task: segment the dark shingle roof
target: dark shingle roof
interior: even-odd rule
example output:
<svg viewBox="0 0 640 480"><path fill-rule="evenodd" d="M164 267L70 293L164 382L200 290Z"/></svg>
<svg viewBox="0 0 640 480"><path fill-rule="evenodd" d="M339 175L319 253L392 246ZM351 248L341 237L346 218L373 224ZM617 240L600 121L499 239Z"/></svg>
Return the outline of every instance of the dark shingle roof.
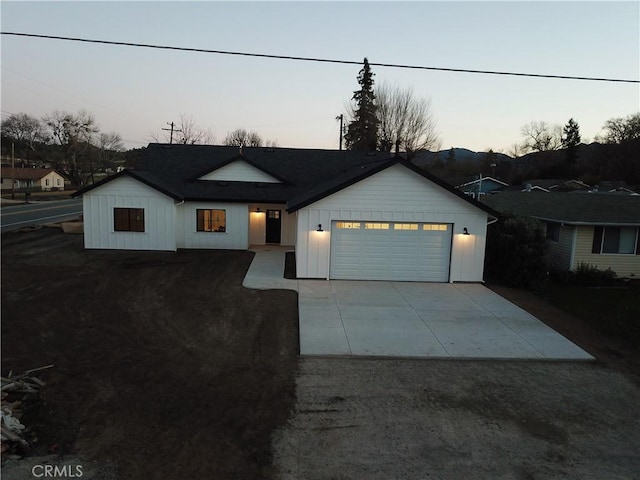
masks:
<svg viewBox="0 0 640 480"><path fill-rule="evenodd" d="M384 152L368 152L304 149L249 147L242 148L222 146L150 144L142 154L133 171L126 170L75 193L74 196L78 196L121 175L129 175L178 200L195 201L232 201L255 203L286 203L288 212L294 211L359 181L396 163L401 163L412 170L492 215L497 215L491 208L472 199L443 181L416 167L400 157ZM281 183L203 180L197 180L206 174L231 163L236 160L242 160L281 181Z"/></svg>
<svg viewBox="0 0 640 480"><path fill-rule="evenodd" d="M503 214L509 213L570 224L625 225L640 225L640 196L586 193L581 192L569 193L542 193L505 191L494 195L486 196L482 201Z"/></svg>

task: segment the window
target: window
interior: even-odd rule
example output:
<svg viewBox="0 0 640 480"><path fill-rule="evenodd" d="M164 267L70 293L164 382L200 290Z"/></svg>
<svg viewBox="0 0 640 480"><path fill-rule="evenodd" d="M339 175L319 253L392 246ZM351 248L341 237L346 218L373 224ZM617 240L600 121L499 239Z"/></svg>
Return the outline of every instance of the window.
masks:
<svg viewBox="0 0 640 480"><path fill-rule="evenodd" d="M50 184L50 179L46 178L48 179L45 179L45 186L49 186Z"/></svg>
<svg viewBox="0 0 640 480"><path fill-rule="evenodd" d="M428 231L426 230L433 231L445 231L449 230L447 224L423 224L423 230Z"/></svg>
<svg viewBox="0 0 640 480"><path fill-rule="evenodd" d="M197 231L202 232L226 232L226 211L221 209L197 209Z"/></svg>
<svg viewBox="0 0 640 480"><path fill-rule="evenodd" d="M373 223L365 223L365 229L374 230L388 230L389 228L389 223L382 223L377 222Z"/></svg>
<svg viewBox="0 0 640 480"><path fill-rule="evenodd" d="M141 232L145 232L144 215L144 209L140 208L114 208L114 230L118 231Z"/></svg>
<svg viewBox="0 0 640 480"><path fill-rule="evenodd" d="M360 229L360 222L336 222L336 228L341 229Z"/></svg>
<svg viewBox="0 0 640 480"><path fill-rule="evenodd" d="M418 230L418 224L404 223L395 223L394 226L394 230Z"/></svg>
<svg viewBox="0 0 640 480"><path fill-rule="evenodd" d="M560 223L548 222L546 224L546 239L556 242L559 242L560 230Z"/></svg>
<svg viewBox="0 0 640 480"><path fill-rule="evenodd" d="M638 240L638 228L634 227L595 227L592 248L592 253L597 254L633 254L640 255L640 243Z"/></svg>
<svg viewBox="0 0 640 480"><path fill-rule="evenodd" d="M58 187L59 186L61 185L61 181L60 179L56 179L56 183Z"/></svg>

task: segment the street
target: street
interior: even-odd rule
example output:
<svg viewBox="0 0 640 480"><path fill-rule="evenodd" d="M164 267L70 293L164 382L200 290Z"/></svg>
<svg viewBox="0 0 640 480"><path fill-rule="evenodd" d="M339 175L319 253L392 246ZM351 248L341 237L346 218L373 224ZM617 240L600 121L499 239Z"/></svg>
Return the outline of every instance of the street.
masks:
<svg viewBox="0 0 640 480"><path fill-rule="evenodd" d="M82 213L82 199L64 200L34 203L11 206L3 206L1 210L1 232L6 232L19 229L27 226L48 223L58 222L75 218Z"/></svg>

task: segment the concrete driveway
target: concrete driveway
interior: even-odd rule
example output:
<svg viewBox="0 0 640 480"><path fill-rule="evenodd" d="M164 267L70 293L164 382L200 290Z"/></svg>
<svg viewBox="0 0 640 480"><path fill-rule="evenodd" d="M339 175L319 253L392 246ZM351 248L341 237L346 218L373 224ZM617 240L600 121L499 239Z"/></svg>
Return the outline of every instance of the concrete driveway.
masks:
<svg viewBox="0 0 640 480"><path fill-rule="evenodd" d="M259 247L254 249L256 254L243 283L246 287L263 289L280 288L298 290L299 297L300 355L324 355L357 356L522 359L593 360L591 356L527 312L480 284L451 284L407 282L299 280L283 279L285 247Z"/></svg>

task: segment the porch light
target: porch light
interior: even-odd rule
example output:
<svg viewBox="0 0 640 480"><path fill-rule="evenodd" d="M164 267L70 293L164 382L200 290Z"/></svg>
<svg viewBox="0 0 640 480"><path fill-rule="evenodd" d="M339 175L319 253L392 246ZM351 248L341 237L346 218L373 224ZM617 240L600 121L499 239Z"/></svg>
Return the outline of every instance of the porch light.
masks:
<svg viewBox="0 0 640 480"><path fill-rule="evenodd" d="M316 231L319 232L323 232L324 230L322 228L322 224L318 224L318 227Z"/></svg>
<svg viewBox="0 0 640 480"><path fill-rule="evenodd" d="M464 227L463 230L463 235L470 235L469 231L468 231L467 227Z"/></svg>
<svg viewBox="0 0 640 480"><path fill-rule="evenodd" d="M258 206L256 209L256 213L261 213L261 210Z"/></svg>

